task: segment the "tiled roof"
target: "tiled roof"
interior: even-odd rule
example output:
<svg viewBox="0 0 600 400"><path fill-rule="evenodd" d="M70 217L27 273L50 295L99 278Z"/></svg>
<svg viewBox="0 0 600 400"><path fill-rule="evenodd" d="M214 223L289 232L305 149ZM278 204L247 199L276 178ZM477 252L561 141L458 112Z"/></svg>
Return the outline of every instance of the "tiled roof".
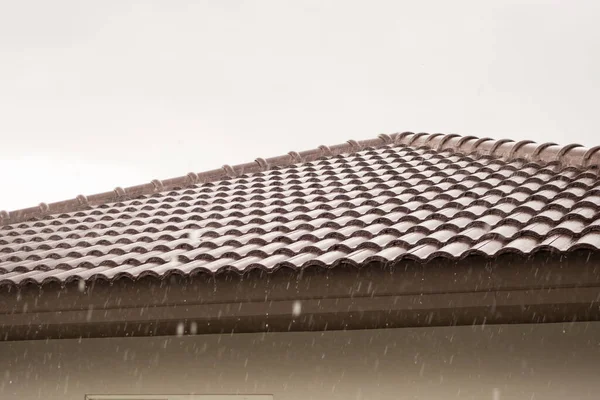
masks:
<svg viewBox="0 0 600 400"><path fill-rule="evenodd" d="M317 149L206 172L86 197L2 214L4 226L0 226L0 284L13 285L59 281L130 278L231 270L243 272L255 268L273 270L281 267L332 266L340 264L362 265L371 262L398 262L404 259L427 261L438 256L456 260L473 254L492 258L504 253L530 254L539 251L569 252L579 248L600 250L600 151L575 145L562 146L445 135L402 133Z"/></svg>

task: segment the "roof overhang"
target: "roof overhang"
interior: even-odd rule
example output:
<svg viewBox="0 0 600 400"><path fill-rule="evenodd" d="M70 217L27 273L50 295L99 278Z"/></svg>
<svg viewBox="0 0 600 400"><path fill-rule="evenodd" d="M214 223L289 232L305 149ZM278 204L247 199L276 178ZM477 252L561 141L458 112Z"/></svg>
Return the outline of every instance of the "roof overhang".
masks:
<svg viewBox="0 0 600 400"><path fill-rule="evenodd" d="M121 279L115 282L95 281L83 287L74 282L63 287L57 284L2 288L0 292L0 340L16 340L190 334L390 328L423 326L561 322L600 320L600 253L581 250L567 255L540 253L528 258L517 255L506 255L493 259L472 257L457 261L436 259L426 264L408 261L395 265L372 264L361 267L341 266L329 269L317 267L296 271L284 268L270 273L260 270L249 271L242 276L237 273L204 274L188 277L173 275L165 279L145 278L135 281Z"/></svg>

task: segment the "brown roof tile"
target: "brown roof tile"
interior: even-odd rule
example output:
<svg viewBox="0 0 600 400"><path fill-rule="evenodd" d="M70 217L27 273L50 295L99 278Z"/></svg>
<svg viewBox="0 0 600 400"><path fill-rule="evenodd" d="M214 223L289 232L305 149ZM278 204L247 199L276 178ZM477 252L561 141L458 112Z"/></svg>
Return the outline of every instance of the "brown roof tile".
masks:
<svg viewBox="0 0 600 400"><path fill-rule="evenodd" d="M504 253L530 254L539 251L568 252L580 248L600 250L600 183L597 172L600 165L600 148L586 149L575 145L562 146L445 135L402 133L301 152L222 168L109 192L0 214L0 283L10 285L56 281L132 278L230 270L241 272L256 268L267 270L313 266L330 267L340 264L362 265L371 262L397 262L406 258L425 262L436 257L458 259L472 255L495 257Z"/></svg>

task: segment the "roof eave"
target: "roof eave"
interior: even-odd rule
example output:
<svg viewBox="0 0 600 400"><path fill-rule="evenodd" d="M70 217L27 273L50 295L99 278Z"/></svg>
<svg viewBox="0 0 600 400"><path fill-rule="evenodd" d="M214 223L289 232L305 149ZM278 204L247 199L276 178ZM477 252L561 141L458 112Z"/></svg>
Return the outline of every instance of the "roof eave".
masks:
<svg viewBox="0 0 600 400"><path fill-rule="evenodd" d="M101 280L83 288L74 283L65 287L48 285L43 291L33 285L0 294L0 303L5 311L0 317L1 340L21 340L92 337L173 335L182 330L184 334L232 333L286 331L317 331L343 329L369 329L416 326L435 326L512 323L570 322L574 320L600 320L600 272L595 266L600 260L599 252L581 251L567 256L548 253L529 258L508 255L492 260L476 257L460 261L438 260L425 265L414 262L405 262L400 265L371 265L367 268L339 267L328 270L317 268L300 271L282 270L272 273L265 279L265 272L257 270L244 274L199 275L192 277L173 276L168 280L142 279L137 281L121 280L113 284ZM299 302L300 312L294 312Z"/></svg>

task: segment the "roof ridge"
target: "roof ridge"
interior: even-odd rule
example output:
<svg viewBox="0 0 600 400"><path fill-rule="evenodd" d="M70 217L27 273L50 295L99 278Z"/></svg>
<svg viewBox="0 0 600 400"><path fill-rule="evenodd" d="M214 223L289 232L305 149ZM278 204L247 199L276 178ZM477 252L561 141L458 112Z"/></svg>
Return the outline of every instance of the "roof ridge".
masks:
<svg viewBox="0 0 600 400"><path fill-rule="evenodd" d="M42 202L36 207L24 208L9 212L0 210L0 226L7 225L53 214L71 212L108 203L133 199L143 195L153 194L184 187L232 178L245 174L261 172L277 167L283 167L312 161L325 157L358 152L366 148L377 148L389 145L401 145L431 149L437 151L451 150L456 153L467 155L490 156L505 160L524 159L540 163L554 163L564 167L588 168L600 167L600 146L588 148L578 144L570 144L562 146L550 142L538 144L530 140L515 141L510 139L479 138L474 136L463 136L456 134L401 132L403 133L381 134L376 138L358 141L349 139L346 143L330 146L322 145L315 149L298 152L292 151L285 155L265 159L259 157L252 162L232 166L225 164L221 168L197 173L192 172L187 175L164 180L155 179L148 183L125 188L117 187L112 191L87 196L79 194L76 198L48 204Z"/></svg>

